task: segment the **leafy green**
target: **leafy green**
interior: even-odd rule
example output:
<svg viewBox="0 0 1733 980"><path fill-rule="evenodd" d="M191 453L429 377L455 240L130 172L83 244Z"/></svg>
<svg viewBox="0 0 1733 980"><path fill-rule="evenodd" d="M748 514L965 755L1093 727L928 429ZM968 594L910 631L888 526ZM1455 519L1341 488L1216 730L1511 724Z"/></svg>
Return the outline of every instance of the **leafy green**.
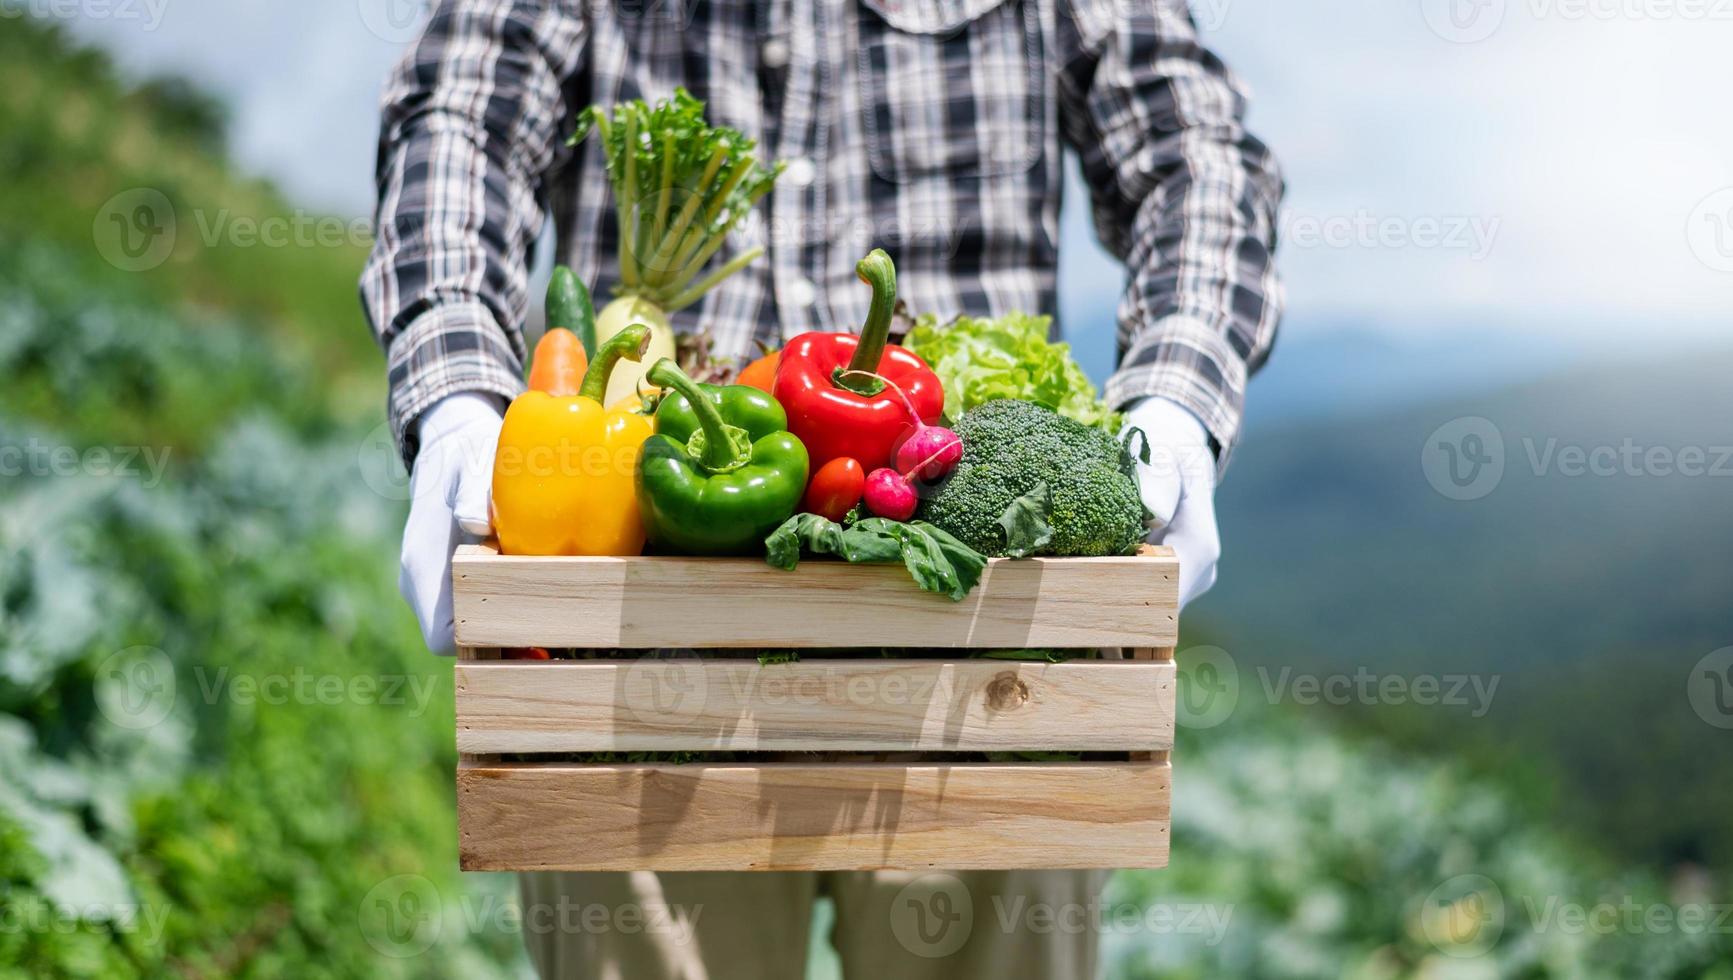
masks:
<svg viewBox="0 0 1733 980"><path fill-rule="evenodd" d="M766 169L753 153L757 142L733 129L709 126L704 117L704 104L679 87L671 98L650 105L639 99L614 106L612 117L601 106L591 106L578 115L578 129L568 142L575 146L595 130L601 142L606 168L614 189L619 229L620 295L643 296L670 313L685 307L764 252L757 246L729 259L714 272L694 284L693 280L725 242L727 232L748 214L784 168L780 161Z"/></svg>
<svg viewBox="0 0 1733 980"><path fill-rule="evenodd" d="M796 569L802 552L836 555L852 563L886 563L901 560L918 586L927 591L946 595L954 601L961 601L978 583L985 566L986 558L947 532L924 522L901 523L883 518L867 518L847 527L817 515L804 513L792 516L766 539L766 559L769 564L787 570Z"/></svg>
<svg viewBox="0 0 1733 980"><path fill-rule="evenodd" d="M954 422L971 409L992 400L1010 398L1032 402L1090 426L1117 433L1123 417L1098 398L1097 390L1070 354L1069 344L1048 341L1051 318L1014 312L994 320L962 316L942 325L932 313L921 316L904 340L904 345L929 363L941 381L945 394L945 415Z"/></svg>
<svg viewBox="0 0 1733 980"><path fill-rule="evenodd" d="M1028 557L1051 542L1055 532L1049 522L1053 508L1053 495L1050 485L1044 481L1038 483L1027 493L1014 499L997 521L1005 531L1005 555L1014 558Z"/></svg>

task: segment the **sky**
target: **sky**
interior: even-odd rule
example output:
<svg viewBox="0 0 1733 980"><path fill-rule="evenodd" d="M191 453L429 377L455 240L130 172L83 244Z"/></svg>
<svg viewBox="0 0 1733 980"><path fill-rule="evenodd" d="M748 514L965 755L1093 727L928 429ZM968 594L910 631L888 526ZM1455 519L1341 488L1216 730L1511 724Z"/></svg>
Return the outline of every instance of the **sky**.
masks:
<svg viewBox="0 0 1733 980"><path fill-rule="evenodd" d="M1252 89L1251 127L1280 157L1289 183L1279 257L1288 289L1290 337L1350 328L1393 337L1434 338L1465 329L1517 332L1566 345L1688 345L1726 337L1728 289L1733 285L1733 128L1726 124L1725 94L1733 88L1733 0L1195 0L1192 9L1206 40ZM130 73L178 72L205 83L233 105L233 152L242 165L273 178L304 206L349 215L369 210L379 83L425 13L421 0L0 0L0 10L80 11L71 23L82 36L107 46ZM1109 356L1112 304L1123 274L1096 254L1080 186L1068 192L1062 252L1062 309L1069 333L1091 365Z"/></svg>

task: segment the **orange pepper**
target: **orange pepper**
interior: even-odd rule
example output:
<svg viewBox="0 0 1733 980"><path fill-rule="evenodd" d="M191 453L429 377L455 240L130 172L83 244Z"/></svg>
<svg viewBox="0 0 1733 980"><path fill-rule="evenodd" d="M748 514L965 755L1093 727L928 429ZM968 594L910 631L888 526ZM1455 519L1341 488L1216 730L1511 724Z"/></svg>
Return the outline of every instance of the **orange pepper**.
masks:
<svg viewBox="0 0 1733 980"><path fill-rule="evenodd" d="M622 358L637 362L650 342L649 326L635 323L603 343L575 395L565 396L530 389L512 402L503 420L493 472L493 521L503 555L568 555L623 556L640 554L645 540L635 492L635 471L642 444L655 431L651 417L601 406L610 372Z"/></svg>
<svg viewBox="0 0 1733 980"><path fill-rule="evenodd" d="M578 335L562 326L547 329L536 345L527 387L557 396L570 397L578 394L588 366L588 357Z"/></svg>
<svg viewBox="0 0 1733 980"><path fill-rule="evenodd" d="M747 365L740 373L736 383L753 387L769 393L772 389L780 360L780 351L766 350L764 354Z"/></svg>

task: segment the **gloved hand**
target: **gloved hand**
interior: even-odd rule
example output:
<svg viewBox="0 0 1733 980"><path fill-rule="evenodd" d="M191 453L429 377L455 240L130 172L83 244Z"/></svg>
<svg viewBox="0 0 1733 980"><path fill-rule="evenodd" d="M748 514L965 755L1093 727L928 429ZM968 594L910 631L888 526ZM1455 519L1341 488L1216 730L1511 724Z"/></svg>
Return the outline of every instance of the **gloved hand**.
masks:
<svg viewBox="0 0 1733 980"><path fill-rule="evenodd" d="M1127 429L1141 429L1149 444L1149 463L1137 463L1142 500L1152 514L1148 542L1172 547L1180 560L1179 594L1181 607L1205 593L1214 584L1221 548L1213 501L1216 475L1216 459L1201 421L1189 410L1166 398L1152 397L1137 402L1127 413ZM1135 438L1130 444L1135 456L1142 447Z"/></svg>
<svg viewBox="0 0 1733 980"><path fill-rule="evenodd" d="M480 540L491 533L490 506L492 468L503 413L492 396L467 392L447 396L424 413L419 422L420 445L411 476L411 507L401 544L399 590L415 613L428 648L437 653L452 653L454 648L450 561L459 542Z"/></svg>

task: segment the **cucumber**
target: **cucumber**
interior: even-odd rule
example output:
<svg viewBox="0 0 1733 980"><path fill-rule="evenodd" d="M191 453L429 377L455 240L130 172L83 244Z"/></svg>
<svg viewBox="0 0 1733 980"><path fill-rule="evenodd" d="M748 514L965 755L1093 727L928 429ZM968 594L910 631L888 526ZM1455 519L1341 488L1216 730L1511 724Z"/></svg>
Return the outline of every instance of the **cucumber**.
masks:
<svg viewBox="0 0 1733 980"><path fill-rule="evenodd" d="M563 265L555 265L546 293L545 314L547 328L564 327L577 335L588 357L594 357L597 343L596 316L590 293L570 268Z"/></svg>

